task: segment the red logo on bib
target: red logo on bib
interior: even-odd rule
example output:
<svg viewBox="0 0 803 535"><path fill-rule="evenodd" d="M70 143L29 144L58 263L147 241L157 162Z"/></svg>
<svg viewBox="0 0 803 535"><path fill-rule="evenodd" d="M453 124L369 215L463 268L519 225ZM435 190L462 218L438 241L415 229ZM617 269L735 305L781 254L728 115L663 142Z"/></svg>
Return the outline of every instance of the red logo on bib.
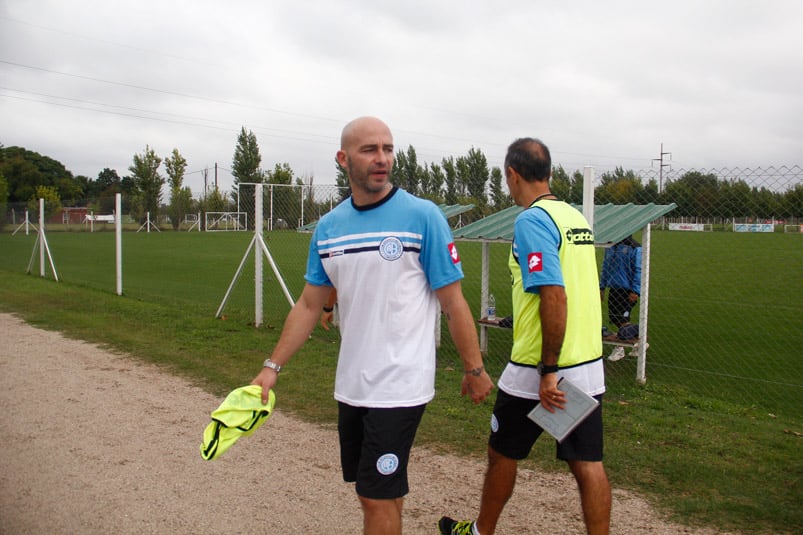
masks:
<svg viewBox="0 0 803 535"><path fill-rule="evenodd" d="M542 253L538 252L534 253L530 253L528 256L528 270L530 273L535 272L541 272L543 267L542 260Z"/></svg>

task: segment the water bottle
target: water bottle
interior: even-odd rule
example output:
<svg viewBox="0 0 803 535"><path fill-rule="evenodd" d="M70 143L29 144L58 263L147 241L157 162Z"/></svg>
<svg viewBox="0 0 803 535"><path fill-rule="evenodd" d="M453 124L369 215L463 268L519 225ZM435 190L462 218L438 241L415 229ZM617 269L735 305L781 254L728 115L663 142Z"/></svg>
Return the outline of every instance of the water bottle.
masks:
<svg viewBox="0 0 803 535"><path fill-rule="evenodd" d="M496 320L496 307L495 298L493 294L489 294L488 300L487 319L490 320Z"/></svg>

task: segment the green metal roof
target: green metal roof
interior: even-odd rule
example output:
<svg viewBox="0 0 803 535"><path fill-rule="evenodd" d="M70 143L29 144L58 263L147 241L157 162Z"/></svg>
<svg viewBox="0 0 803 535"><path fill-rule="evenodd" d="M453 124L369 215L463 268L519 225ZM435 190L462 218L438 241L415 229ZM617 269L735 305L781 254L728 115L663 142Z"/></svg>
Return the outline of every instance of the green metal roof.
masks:
<svg viewBox="0 0 803 535"><path fill-rule="evenodd" d="M595 206L594 221L595 244L602 246L613 244L640 230L649 223L667 214L677 207L674 203L667 205L658 205L650 203L646 205L635 205L631 204L619 205L608 204ZM523 209L515 205L455 230L453 235L456 239L468 241L512 241L513 237L515 219ZM582 212L582 206L572 205L572 206Z"/></svg>
<svg viewBox="0 0 803 535"><path fill-rule="evenodd" d="M466 212L471 210L476 206L473 204L462 205L458 204L452 205L440 204L439 207L442 210L446 217L448 219Z"/></svg>

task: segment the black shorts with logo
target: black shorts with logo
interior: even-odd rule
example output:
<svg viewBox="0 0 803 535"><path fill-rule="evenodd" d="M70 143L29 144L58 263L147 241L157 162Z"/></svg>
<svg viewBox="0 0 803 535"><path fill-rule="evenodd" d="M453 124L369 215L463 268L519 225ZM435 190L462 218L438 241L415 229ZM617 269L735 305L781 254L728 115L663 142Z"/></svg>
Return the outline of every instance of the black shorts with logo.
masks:
<svg viewBox="0 0 803 535"><path fill-rule="evenodd" d="M527 415L540 401L517 397L509 394L500 389L497 393L497 397L492 416L491 432L489 444L495 451L511 459L521 460L528 456L534 444L543 432L542 428L533 422ZM594 396L601 404L561 443L556 443L556 457L561 460L602 461L603 453L602 395Z"/></svg>
<svg viewBox="0 0 803 535"><path fill-rule="evenodd" d="M341 464L344 482L356 482L356 491L359 496L372 499L393 499L405 496L409 490L407 471L410 451L426 405L411 407L387 408L376 408L356 407L339 402L339 413L338 428L340 443Z"/></svg>

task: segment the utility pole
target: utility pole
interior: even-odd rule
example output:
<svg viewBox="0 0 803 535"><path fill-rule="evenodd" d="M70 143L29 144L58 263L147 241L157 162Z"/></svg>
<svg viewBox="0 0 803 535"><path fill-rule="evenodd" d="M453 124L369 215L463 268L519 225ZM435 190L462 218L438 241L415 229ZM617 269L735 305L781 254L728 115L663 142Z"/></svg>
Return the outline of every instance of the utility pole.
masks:
<svg viewBox="0 0 803 535"><path fill-rule="evenodd" d="M218 165L216 161L215 163L215 177L214 175L215 181L215 190L218 191Z"/></svg>
<svg viewBox="0 0 803 535"><path fill-rule="evenodd" d="M203 198L205 199L207 195L208 191L208 167L203 169L203 175L204 183Z"/></svg>
<svg viewBox="0 0 803 535"><path fill-rule="evenodd" d="M661 143L660 148L660 154L659 158L652 159L652 163L656 161L660 162L659 171L659 194L662 193L663 171L663 167L671 167L671 163L664 163L664 156L668 155L671 162L671 152L664 152L663 147L663 143Z"/></svg>

